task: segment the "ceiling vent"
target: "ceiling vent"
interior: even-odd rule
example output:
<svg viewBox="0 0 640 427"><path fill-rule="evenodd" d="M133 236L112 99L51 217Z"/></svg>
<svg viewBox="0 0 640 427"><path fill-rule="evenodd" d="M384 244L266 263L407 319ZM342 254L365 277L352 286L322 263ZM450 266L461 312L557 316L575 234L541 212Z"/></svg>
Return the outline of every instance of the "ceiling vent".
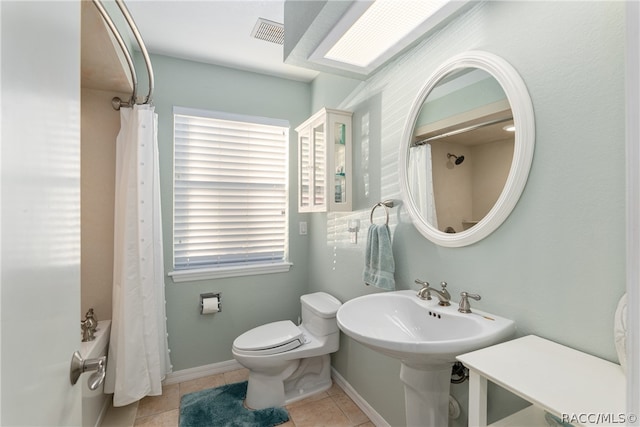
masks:
<svg viewBox="0 0 640 427"><path fill-rule="evenodd" d="M281 45L283 45L284 41L284 28L283 24L267 20L259 17L251 33L253 37L258 39Z"/></svg>

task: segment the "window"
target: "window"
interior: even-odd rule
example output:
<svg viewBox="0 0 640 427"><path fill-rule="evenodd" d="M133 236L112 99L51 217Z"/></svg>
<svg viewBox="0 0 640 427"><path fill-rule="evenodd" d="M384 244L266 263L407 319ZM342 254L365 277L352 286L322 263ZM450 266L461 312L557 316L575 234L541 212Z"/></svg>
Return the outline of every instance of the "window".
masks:
<svg viewBox="0 0 640 427"><path fill-rule="evenodd" d="M290 265L287 261L288 153L288 125L286 121L174 107L174 272L170 274L176 282L209 278L287 271Z"/></svg>

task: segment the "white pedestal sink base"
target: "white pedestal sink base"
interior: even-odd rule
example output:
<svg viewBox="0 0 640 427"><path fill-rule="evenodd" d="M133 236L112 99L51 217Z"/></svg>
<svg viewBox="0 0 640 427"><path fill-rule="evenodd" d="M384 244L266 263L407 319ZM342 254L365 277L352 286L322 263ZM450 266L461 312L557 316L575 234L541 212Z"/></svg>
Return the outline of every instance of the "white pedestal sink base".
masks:
<svg viewBox="0 0 640 427"><path fill-rule="evenodd" d="M511 320L477 310L472 314L460 313L456 305L440 306L437 299L423 300L417 297L414 289L365 295L346 302L338 310L336 318L340 329L351 338L372 349L402 362L400 377L405 386L407 424L412 427L448 427L448 421L451 368L457 356L498 343L506 339L515 332L515 323Z"/></svg>
<svg viewBox="0 0 640 427"><path fill-rule="evenodd" d="M436 365L417 369L402 363L400 377L404 384L405 394L405 406L407 426L412 427L422 426L427 427L446 427L448 423L448 416L451 370L452 364Z"/></svg>

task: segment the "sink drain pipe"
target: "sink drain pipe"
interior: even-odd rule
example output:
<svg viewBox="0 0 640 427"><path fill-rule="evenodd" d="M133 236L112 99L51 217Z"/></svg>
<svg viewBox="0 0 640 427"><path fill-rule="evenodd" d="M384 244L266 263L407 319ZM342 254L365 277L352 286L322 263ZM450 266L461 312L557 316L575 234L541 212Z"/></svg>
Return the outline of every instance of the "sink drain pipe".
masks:
<svg viewBox="0 0 640 427"><path fill-rule="evenodd" d="M469 377L468 373L468 369L460 362L455 362L452 368L451 379L451 384L460 384L465 382Z"/></svg>
<svg viewBox="0 0 640 427"><path fill-rule="evenodd" d="M468 380L468 369L460 362L455 362L452 368L450 382L453 384L461 384ZM449 402L448 415L450 419L456 419L460 417L461 411L460 406L457 400L451 395L449 397Z"/></svg>

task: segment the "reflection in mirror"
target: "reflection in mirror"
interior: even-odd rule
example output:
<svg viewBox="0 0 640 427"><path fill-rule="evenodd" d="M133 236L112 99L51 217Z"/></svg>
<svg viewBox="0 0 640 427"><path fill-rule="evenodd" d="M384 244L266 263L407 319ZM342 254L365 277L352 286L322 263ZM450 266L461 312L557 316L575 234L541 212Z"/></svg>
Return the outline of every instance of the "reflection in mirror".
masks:
<svg viewBox="0 0 640 427"><path fill-rule="evenodd" d="M455 56L441 64L427 80L415 99L407 119L400 148L399 171L400 184L406 208L413 223L419 232L436 244L448 247L462 247L478 242L496 230L512 212L525 186L532 163L535 141L535 130L533 109L526 85L515 69L503 59L488 52L468 51Z"/></svg>
<svg viewBox="0 0 640 427"><path fill-rule="evenodd" d="M447 233L461 232L472 227L485 217L499 198L508 177L513 157L515 137L512 111L506 95L497 80L486 71L476 68L462 68L449 73L439 81L429 93L421 107L414 128L408 162L408 179L409 189L419 214L434 228Z"/></svg>

